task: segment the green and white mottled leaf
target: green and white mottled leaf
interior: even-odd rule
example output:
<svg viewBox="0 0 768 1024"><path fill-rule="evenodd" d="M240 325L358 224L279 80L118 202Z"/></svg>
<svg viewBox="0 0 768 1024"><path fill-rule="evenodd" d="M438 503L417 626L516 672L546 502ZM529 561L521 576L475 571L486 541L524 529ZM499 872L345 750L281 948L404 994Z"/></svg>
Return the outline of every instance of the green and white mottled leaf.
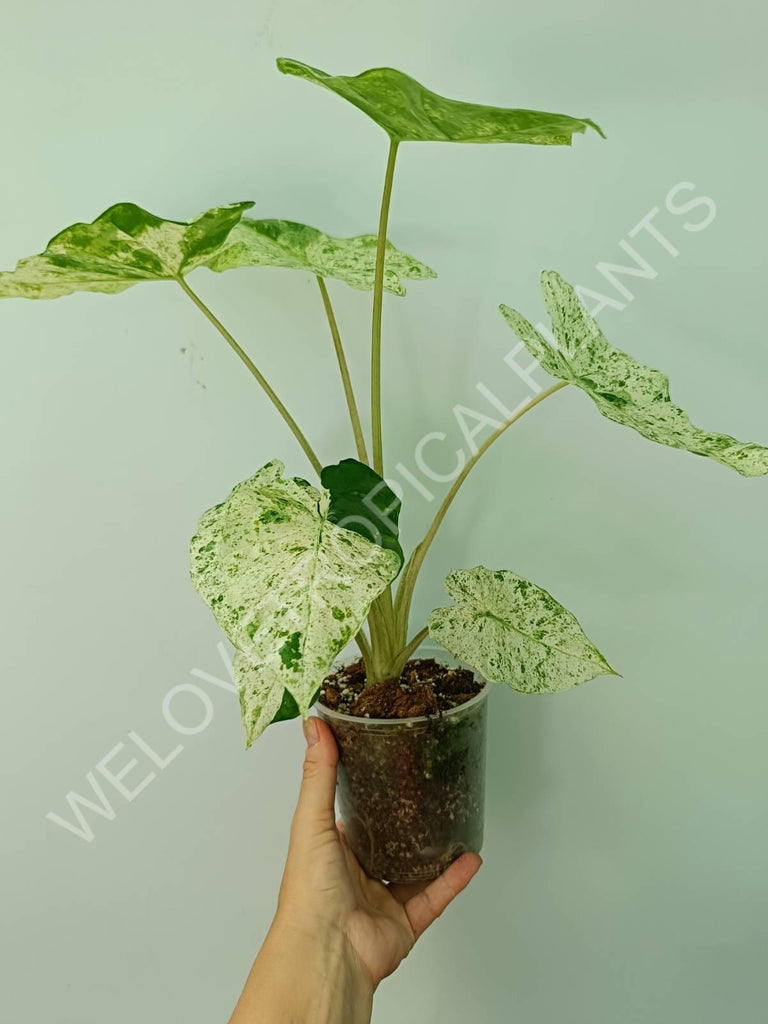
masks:
<svg viewBox="0 0 768 1024"><path fill-rule="evenodd" d="M284 689L279 700L279 687L266 685L261 670L250 663L247 656L240 651L236 651L233 661L233 672L238 688L242 719L245 726L250 729L250 739L246 739L248 746L270 725L300 717L302 713L290 691ZM319 686L309 701L310 706L314 704L319 694Z"/></svg>
<svg viewBox="0 0 768 1024"><path fill-rule="evenodd" d="M262 671L261 665L253 662L240 650L236 650L233 659L233 672L238 691L242 719L246 734L246 744L248 748L270 724L296 717L301 713L295 700L288 690L283 690L275 680L274 674Z"/></svg>
<svg viewBox="0 0 768 1024"><path fill-rule="evenodd" d="M307 712L335 657L358 631L372 602L396 576L401 564L396 552L381 547L351 531L338 526L329 520L330 495L297 478L284 478L282 464L274 460L235 488L226 500L203 514L190 548L191 573L194 584L237 651L234 662L248 746L279 713L287 689L302 714Z"/></svg>
<svg viewBox="0 0 768 1024"><path fill-rule="evenodd" d="M385 482L373 469L354 459L346 459L337 464L324 467L321 473L321 484L329 491L330 497L328 517L330 521L355 532L381 546L396 553L402 565L404 555L398 537L398 521L401 508L400 500Z"/></svg>
<svg viewBox="0 0 768 1024"><path fill-rule="evenodd" d="M502 314L526 347L548 373L578 386L592 398L602 415L617 423L631 428L650 441L712 459L748 477L768 474L768 448L755 443L741 442L728 435L707 432L693 425L685 411L673 403L670 396L669 379L665 374L640 363L608 342L572 287L555 272L542 273L542 288L557 344L555 348L520 314L504 305L500 307Z"/></svg>
<svg viewBox="0 0 768 1024"><path fill-rule="evenodd" d="M336 76L289 58L279 58L276 65L281 72L297 76L330 90L360 109L385 130L393 141L431 141L477 143L518 143L540 145L570 145L574 134L584 132L589 126L602 135L600 127L589 119L531 110L495 107L448 99L429 90L408 75L390 68L374 68L352 77Z"/></svg>
<svg viewBox="0 0 768 1024"><path fill-rule="evenodd" d="M400 500L378 474L369 467L353 459L346 459L335 465L324 467L321 473L321 484L329 493L328 519L341 527L351 530L381 546L396 552L402 563L403 555L398 538L398 520L401 507ZM288 690L284 690L280 706L272 719L271 724L298 717L300 712L295 700ZM311 703L317 698L314 694Z"/></svg>
<svg viewBox="0 0 768 1024"><path fill-rule="evenodd" d="M552 693L565 690L602 674L616 674L602 655L587 638L575 617L544 590L510 571L494 571L480 566L469 570L455 570L446 577L446 590L456 603L452 606L435 609L427 618L430 636L451 653L474 668L490 681L501 682L522 693Z"/></svg>
<svg viewBox="0 0 768 1024"><path fill-rule="evenodd" d="M272 266L302 270L326 278L336 278L357 290L373 289L376 257L377 236L365 235L349 238L335 238L307 225L283 220L257 220L245 218L232 231L225 246L205 264L212 270L218 272L245 266ZM437 277L432 269L386 242L384 289L400 296L405 294L404 279L423 280Z"/></svg>
<svg viewBox="0 0 768 1024"><path fill-rule="evenodd" d="M54 237L43 253L21 260L13 271L0 272L0 297L51 299L82 290L116 294L142 281L174 279L204 265L217 272L247 266L275 266L302 270L324 277L338 278L357 290L373 289L377 239L371 234L340 240L309 226L289 221L241 219L243 213L254 204L249 202L214 208L188 223L163 220L133 204L124 203L111 207L92 222L72 225ZM404 279L423 280L436 277L435 271L387 242L384 286L389 292L405 295Z"/></svg>
<svg viewBox="0 0 768 1024"><path fill-rule="evenodd" d="M13 271L0 273L0 297L19 297L33 299L51 299L81 291L118 293L140 282L170 279L184 275L207 262L224 244L246 209L253 206L253 202L243 202L210 209L188 223L164 220L131 203L121 203L111 207L90 223L77 223L63 230L50 241L44 252L21 260Z"/></svg>

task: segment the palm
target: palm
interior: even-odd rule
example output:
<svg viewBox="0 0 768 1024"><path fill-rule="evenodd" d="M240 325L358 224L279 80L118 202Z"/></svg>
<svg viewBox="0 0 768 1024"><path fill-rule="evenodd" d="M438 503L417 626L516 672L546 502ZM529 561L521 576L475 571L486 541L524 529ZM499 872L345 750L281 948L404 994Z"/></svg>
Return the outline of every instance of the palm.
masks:
<svg viewBox="0 0 768 1024"><path fill-rule="evenodd" d="M338 841L329 843L326 876L328 888L340 917L340 924L352 948L365 966L375 985L393 972L410 951L420 935L439 914L477 869L479 858L474 854L466 854L452 865L441 877L429 883L386 885L367 876L347 844L343 831L339 828Z"/></svg>
<svg viewBox="0 0 768 1024"><path fill-rule="evenodd" d="M366 967L375 985L393 972L415 943L416 937L405 908L388 886L367 876L341 836L338 846L338 875L342 898L342 927L351 945Z"/></svg>

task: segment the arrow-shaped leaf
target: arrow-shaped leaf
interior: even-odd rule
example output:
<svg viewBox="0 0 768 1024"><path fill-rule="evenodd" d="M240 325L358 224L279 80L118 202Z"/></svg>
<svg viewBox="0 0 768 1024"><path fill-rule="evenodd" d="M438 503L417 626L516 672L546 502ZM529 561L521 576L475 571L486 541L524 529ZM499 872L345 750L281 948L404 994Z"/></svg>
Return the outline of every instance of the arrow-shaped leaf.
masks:
<svg viewBox="0 0 768 1024"><path fill-rule="evenodd" d="M335 657L360 628L371 604L401 568L399 555L337 525L329 519L330 495L297 478L283 478L283 465L275 460L235 488L226 500L203 515L190 549L192 581L237 650L234 666L239 687L248 746L280 710L285 689L291 694L301 714L308 710Z"/></svg>
<svg viewBox="0 0 768 1024"><path fill-rule="evenodd" d="M526 347L548 373L578 386L592 398L604 417L633 429L651 441L713 459L745 476L759 476L768 473L768 448L755 443L740 442L729 435L710 433L693 425L684 410L673 403L670 396L668 376L640 363L608 342L572 287L555 272L542 273L542 288L557 344L552 346L521 314L504 305L500 307L502 314Z"/></svg>
<svg viewBox="0 0 768 1024"><path fill-rule="evenodd" d="M398 521L401 505L400 500L378 474L369 467L353 459L346 459L336 465L324 467L321 473L321 483L328 491L330 496L328 514L329 520L344 528L358 533L377 544L397 553L402 563L403 556L398 537ZM270 724L299 717L300 712L295 700L289 691L284 690L281 703Z"/></svg>
<svg viewBox="0 0 768 1024"><path fill-rule="evenodd" d="M273 266L303 270L322 277L336 278L357 290L373 289L376 258L377 236L363 235L351 238L335 238L307 225L283 220L255 220L245 217L232 231L225 246L205 263L210 269L219 272L245 266ZM384 289L401 296L405 294L402 279L422 280L437 277L436 273L424 264L386 242Z"/></svg>
<svg viewBox="0 0 768 1024"><path fill-rule="evenodd" d="M394 141L443 141L473 143L519 143L539 145L570 145L574 134L584 132L589 126L602 135L601 129L591 120L546 112L481 105L446 98L431 91L409 76L391 68L374 68L352 77L336 76L289 58L280 58L277 62L279 71L300 77L334 92L361 110L384 129Z"/></svg>
<svg viewBox="0 0 768 1024"><path fill-rule="evenodd" d="M51 240L43 253L22 259L14 270L0 273L0 297L18 297L34 299L51 299L80 291L118 293L140 282L176 278L206 263L223 246L232 230L253 202L243 202L210 209L188 223L164 220L131 203L122 203L111 207L90 223L77 223L63 230Z"/></svg>
<svg viewBox="0 0 768 1024"><path fill-rule="evenodd" d="M521 693L551 693L564 690L602 674L616 674L606 660L585 635L575 617L544 590L510 571L493 571L483 567L452 571L445 580L446 588L455 605L434 610L428 617L429 635L453 655L466 662L491 681L505 683Z"/></svg>
<svg viewBox="0 0 768 1024"><path fill-rule="evenodd" d="M241 219L251 201L211 209L188 223L164 220L133 204L124 203L113 206L90 223L77 223L63 230L51 240L43 253L20 260L14 271L0 272L0 297L51 299L82 290L116 294L142 281L175 279L203 265L219 273L237 267L270 266L298 269L324 277L336 278L359 290L373 289L377 236L365 235L345 239L335 238L309 226L289 221ZM386 242L384 288L398 295L405 295L404 279L422 280L437 277L432 269Z"/></svg>

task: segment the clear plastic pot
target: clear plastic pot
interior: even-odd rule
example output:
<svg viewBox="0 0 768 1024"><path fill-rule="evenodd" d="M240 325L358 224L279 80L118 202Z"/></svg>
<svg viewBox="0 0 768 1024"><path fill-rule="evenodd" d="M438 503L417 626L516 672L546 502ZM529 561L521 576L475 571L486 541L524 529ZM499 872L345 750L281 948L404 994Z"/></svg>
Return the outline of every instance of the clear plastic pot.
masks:
<svg viewBox="0 0 768 1024"><path fill-rule="evenodd" d="M415 882L436 878L461 852L479 852L483 841L486 740L486 709L489 686L486 682L483 690L469 701L437 717L417 717L405 719L372 719L345 715L316 704L317 714L330 725L339 746L340 764L337 794L341 816L351 848L369 876L392 882Z"/></svg>

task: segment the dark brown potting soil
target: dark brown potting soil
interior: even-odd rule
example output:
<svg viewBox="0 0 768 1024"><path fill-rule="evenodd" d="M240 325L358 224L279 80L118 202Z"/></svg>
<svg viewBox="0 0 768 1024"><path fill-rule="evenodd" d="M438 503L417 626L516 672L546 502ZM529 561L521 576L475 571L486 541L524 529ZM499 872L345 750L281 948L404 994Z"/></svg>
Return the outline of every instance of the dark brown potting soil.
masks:
<svg viewBox="0 0 768 1024"><path fill-rule="evenodd" d="M447 667L432 659L412 659L398 679L367 686L362 659L327 676L319 695L321 717L323 707L351 717L329 719L340 754L338 789L339 805L349 844L366 872L372 877L399 882L425 881L438 876L464 850L479 850L482 843L485 746L485 704L459 709L484 688L470 670ZM374 719L390 720L379 724Z"/></svg>
<svg viewBox="0 0 768 1024"><path fill-rule="evenodd" d="M389 680L366 687L365 667L361 659L348 666L342 667L327 677L320 691L319 701L331 710L361 718L401 719L419 716L438 716L470 700L481 691L482 685L469 670L444 666L432 659L414 659L408 662L398 680Z"/></svg>

